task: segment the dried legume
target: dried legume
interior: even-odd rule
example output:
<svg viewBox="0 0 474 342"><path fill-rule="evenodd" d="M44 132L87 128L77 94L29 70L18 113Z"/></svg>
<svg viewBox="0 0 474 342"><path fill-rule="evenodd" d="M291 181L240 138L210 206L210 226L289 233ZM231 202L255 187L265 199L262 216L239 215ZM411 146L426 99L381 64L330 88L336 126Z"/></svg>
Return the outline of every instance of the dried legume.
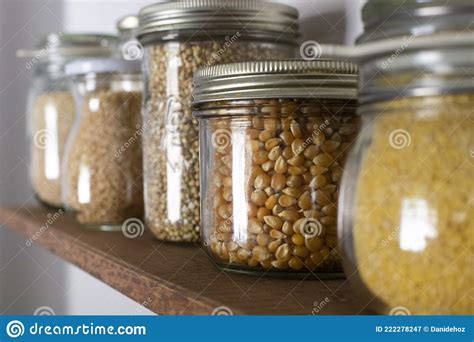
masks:
<svg viewBox="0 0 474 342"><path fill-rule="evenodd" d="M207 215L203 217L204 239L211 253L224 267L239 268L256 268L299 271L305 269L332 272L340 271L340 260L335 248L337 243L336 224L338 188L345 157L358 131L358 118L354 116L355 107L353 102L280 99L233 102L207 103L199 106L211 117L214 108L232 107L233 112L251 112L258 115L229 117L224 115L226 109L219 111L219 117L203 120L209 139L203 149L211 151L211 160L204 165L204 176L208 181L208 188L204 190L203 204L206 208ZM320 114L315 117L303 114L317 109ZM347 132L353 129L353 134L339 134L342 128ZM220 213L224 206L227 214L224 218ZM311 169L323 165L316 174ZM223 181L231 176L231 183ZM227 191L233 195L226 198Z"/></svg>

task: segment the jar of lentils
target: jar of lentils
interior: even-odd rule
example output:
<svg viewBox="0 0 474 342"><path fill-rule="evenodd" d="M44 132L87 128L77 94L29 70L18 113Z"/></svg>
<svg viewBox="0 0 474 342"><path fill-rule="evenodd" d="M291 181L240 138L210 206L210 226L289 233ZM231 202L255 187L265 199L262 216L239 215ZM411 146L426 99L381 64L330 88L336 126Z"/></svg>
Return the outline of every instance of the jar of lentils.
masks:
<svg viewBox="0 0 474 342"><path fill-rule="evenodd" d="M199 187L198 128L197 121L192 118L192 74L200 67L228 62L261 59L293 57L298 36L297 11L289 6L258 1L184 0L186 1L159 3L141 9L138 39L144 47L145 94L143 115L148 127L143 135L144 151L145 204L145 218L147 226L156 237L163 240L194 242L199 240L200 223L199 206Z"/></svg>
<svg viewBox="0 0 474 342"><path fill-rule="evenodd" d="M355 116L356 102L357 68L352 64L327 60L307 61L283 60L239 63L208 67L197 72L195 79L195 117L200 120L201 197L202 240L210 255L221 268L227 270L308 277L341 277L341 264L337 249L337 218L339 185L346 156L358 132L359 119Z"/></svg>
<svg viewBox="0 0 474 342"><path fill-rule="evenodd" d="M362 119L362 132L349 157L344 176L340 200L344 208L340 213L340 235L343 242L344 267L360 297L365 297L369 308L378 313L397 315L474 315L472 256L474 247L474 80L472 14L474 7L471 1L412 1L401 7L398 1L384 1L374 0L368 2L365 8L366 31L359 40L365 52L360 61L359 112ZM367 15L379 12L379 17Z"/></svg>

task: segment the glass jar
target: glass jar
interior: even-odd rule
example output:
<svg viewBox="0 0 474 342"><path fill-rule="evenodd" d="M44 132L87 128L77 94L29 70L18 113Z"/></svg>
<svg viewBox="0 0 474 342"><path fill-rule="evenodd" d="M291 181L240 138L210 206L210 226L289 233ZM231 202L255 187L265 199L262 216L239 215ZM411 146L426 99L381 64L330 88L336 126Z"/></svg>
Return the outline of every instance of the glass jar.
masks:
<svg viewBox="0 0 474 342"><path fill-rule="evenodd" d="M138 31L139 24L139 20L138 16L134 15L127 15L118 20L116 26L117 30L119 34L119 43L125 43L131 40L136 38L136 35Z"/></svg>
<svg viewBox="0 0 474 342"><path fill-rule="evenodd" d="M160 3L141 9L138 39L145 46L144 69L147 75L145 81L144 121L149 124L144 136L145 218L147 225L156 237L163 240L195 242L199 240L199 201L198 124L192 117L192 75L201 66L236 61L276 58L288 58L293 56L298 35L297 12L293 7L256 1L230 1L206 0L186 0L188 1ZM259 20L254 20L258 14Z"/></svg>
<svg viewBox="0 0 474 342"><path fill-rule="evenodd" d="M349 63L319 60L315 61L275 61L228 64L200 70L195 77L195 117L200 118L201 211L203 244L217 265L225 270L321 278L338 278L342 271L339 255L336 249L338 243L336 222L338 203L339 182L343 171L345 158L358 132L359 119L355 116L356 102L357 68Z"/></svg>
<svg viewBox="0 0 474 342"><path fill-rule="evenodd" d="M69 90L64 71L64 65L71 60L86 56L111 56L116 37L110 36L56 33L49 35L39 43L36 50L18 50L18 56L22 58L28 58L25 68L34 70L32 85L29 91L28 108L28 135L30 142L30 176L35 194L41 202L54 207L62 207L61 194L61 164L63 157L65 145L75 118L75 109L73 97Z"/></svg>
<svg viewBox="0 0 474 342"><path fill-rule="evenodd" d="M361 44L367 53L360 62L359 111L362 118L362 133L348 159L343 179L340 199L342 208L339 212L339 234L343 245L344 269L358 293L366 298L369 308L378 313L397 315L445 315L474 313L474 300L471 294L474 281L471 252L474 248L474 196L473 192L474 156L474 126L473 37L472 33L441 33L417 37L403 46L406 36L393 41ZM417 26L419 22L413 19L410 25ZM443 18L446 23L455 19Z"/></svg>
<svg viewBox="0 0 474 342"><path fill-rule="evenodd" d="M116 58L122 58L126 60L138 60L142 58L144 53L143 48L136 38L138 31L139 24L139 20L138 16L134 15L127 15L118 20L116 26L118 33L119 42L117 46L117 51Z"/></svg>
<svg viewBox="0 0 474 342"><path fill-rule="evenodd" d="M63 194L64 202L70 210L75 212L78 221L88 227L103 230L120 230L124 222L129 219L141 219L143 215L142 154L141 136L143 129L141 118L142 78L140 71L140 64L116 59L85 59L71 63L66 66L66 72L70 76L78 110L78 116L69 138L63 166L64 177Z"/></svg>
<svg viewBox="0 0 474 342"><path fill-rule="evenodd" d="M472 25L472 14L474 10L473 4L471 0L407 0L402 1L398 0L368 0L362 10L362 17L364 24L364 32L357 40L358 43L372 42L395 37L416 37L449 32L460 32Z"/></svg>

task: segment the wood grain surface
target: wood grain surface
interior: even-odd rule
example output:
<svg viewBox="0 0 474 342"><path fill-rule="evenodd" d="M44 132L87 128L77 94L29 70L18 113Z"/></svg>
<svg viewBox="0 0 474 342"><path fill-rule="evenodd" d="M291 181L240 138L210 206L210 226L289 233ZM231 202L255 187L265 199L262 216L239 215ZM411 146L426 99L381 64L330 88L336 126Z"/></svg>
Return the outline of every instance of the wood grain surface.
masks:
<svg viewBox="0 0 474 342"><path fill-rule="evenodd" d="M140 237L128 238L121 232L100 232L83 229L70 214L65 213L58 215L53 211L38 207L23 207L21 208L0 208L0 222L3 228L11 229L24 237L26 246L31 243L44 248L82 269L155 313L162 315L209 315L215 310L231 311L234 315L242 314L257 315L309 315L314 314L331 315L364 314L365 305L354 294L346 280L313 280L279 279L223 272L214 265L201 246L172 244L158 241L146 230ZM324 301L320 308L314 308Z"/></svg>

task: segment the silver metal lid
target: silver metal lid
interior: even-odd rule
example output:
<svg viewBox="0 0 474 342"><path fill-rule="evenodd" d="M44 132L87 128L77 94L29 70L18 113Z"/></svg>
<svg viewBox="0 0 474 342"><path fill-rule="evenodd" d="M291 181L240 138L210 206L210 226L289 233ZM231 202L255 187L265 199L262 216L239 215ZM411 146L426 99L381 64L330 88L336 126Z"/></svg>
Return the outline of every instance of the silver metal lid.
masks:
<svg viewBox="0 0 474 342"><path fill-rule="evenodd" d="M294 60L275 60L273 61L258 61L216 65L204 68L197 71L194 76L194 104L212 101L247 99L280 98L356 99L357 79L357 66L346 62L331 60L316 60L312 61Z"/></svg>
<svg viewBox="0 0 474 342"><path fill-rule="evenodd" d="M257 0L182 0L178 1L153 4L143 8L140 12L139 17L140 24L138 38L144 44L150 43L157 40L157 33L161 40L175 39L179 34L189 33L193 38L215 36L224 36L238 32L245 36L264 39L270 38L288 43L297 44L296 40L299 35L298 12L295 8L286 5Z"/></svg>
<svg viewBox="0 0 474 342"><path fill-rule="evenodd" d="M364 6L362 12L362 17L364 24L364 32L357 40L358 43L362 43L372 41L405 36L420 36L443 32L463 31L472 27L473 22L474 4L473 0L369 0Z"/></svg>
<svg viewBox="0 0 474 342"><path fill-rule="evenodd" d="M441 33L434 35L418 37L398 37L365 43L353 46L322 44L318 45L318 54L321 58L348 61L359 64L372 60L372 59L385 56L388 60L392 60L408 52L415 51L419 51L438 48L441 49L450 49L459 47L474 48L474 34L467 32L465 33ZM468 54L464 57L474 62L472 58L472 54Z"/></svg>
<svg viewBox="0 0 474 342"><path fill-rule="evenodd" d="M434 96L455 93L472 93L474 89L474 45L459 45L451 44L449 48L439 45L435 45L422 49L409 49L398 55L373 56L369 63L363 63L360 68L360 74L359 103L364 104L382 101L386 101L401 97L417 97Z"/></svg>
<svg viewBox="0 0 474 342"><path fill-rule="evenodd" d="M100 56L107 57L113 53L117 41L117 37L112 35L98 34L75 34L58 32L50 34L44 37L37 45L34 49L17 50L17 58L36 58L40 60L66 58Z"/></svg>
<svg viewBox="0 0 474 342"><path fill-rule="evenodd" d="M429 36L411 37L400 37L377 41L369 42L354 46L320 45L319 49L321 57L348 60L359 64L359 104L383 101L406 96L431 96L450 93L470 92L474 91L474 34L466 32L464 33L441 33Z"/></svg>
<svg viewBox="0 0 474 342"><path fill-rule="evenodd" d="M117 29L120 34L124 34L129 32L133 32L133 31L138 29L139 25L139 20L138 16L134 15L127 15L118 20L116 25Z"/></svg>

